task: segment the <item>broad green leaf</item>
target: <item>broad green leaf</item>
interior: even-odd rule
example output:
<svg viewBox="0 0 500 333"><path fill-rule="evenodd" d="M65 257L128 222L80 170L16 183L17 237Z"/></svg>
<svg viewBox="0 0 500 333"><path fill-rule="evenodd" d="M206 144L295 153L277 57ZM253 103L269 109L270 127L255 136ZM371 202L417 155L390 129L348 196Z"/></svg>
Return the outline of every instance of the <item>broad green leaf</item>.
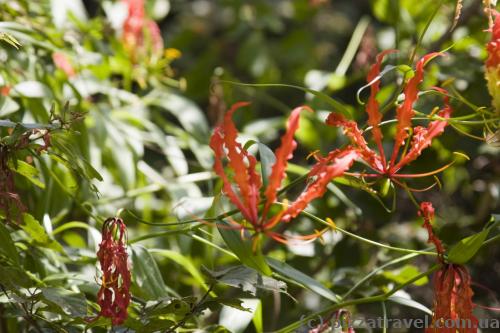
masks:
<svg viewBox="0 0 500 333"><path fill-rule="evenodd" d="M168 292L158 267L154 259L147 249L142 246L136 245L129 246L132 251L133 275L135 283L139 289L141 297L143 297L148 300L153 300L162 297L168 296Z"/></svg>
<svg viewBox="0 0 500 333"><path fill-rule="evenodd" d="M311 277L307 275L287 264L285 262L279 261L273 258L266 257L267 262L275 271L284 276L288 278L319 295L335 303L339 302L340 297L327 288L319 282Z"/></svg>
<svg viewBox="0 0 500 333"><path fill-rule="evenodd" d="M258 143L259 155L261 164L261 168L262 178L264 186L267 186L269 177L270 177L272 172L272 168L276 160L276 157L271 149L270 149L265 145L261 143Z"/></svg>
<svg viewBox="0 0 500 333"><path fill-rule="evenodd" d="M18 96L32 98L37 98L52 97L52 93L50 89L44 84L38 81L24 81L14 86L12 91L14 96L16 95Z"/></svg>
<svg viewBox="0 0 500 333"><path fill-rule="evenodd" d="M255 269L266 276L270 276L272 272L265 260L264 256L262 254L258 249L254 252L252 248L251 240L247 239L242 239L240 232L231 228L231 226L226 222L221 222L217 224L218 229L225 243L234 254L239 258L242 263L251 268Z"/></svg>
<svg viewBox="0 0 500 333"><path fill-rule="evenodd" d="M38 179L37 177L39 173L37 169L31 165L21 160L17 160L17 162L13 165L9 166L12 170L28 179L31 182L35 185L43 189L45 189L45 184Z"/></svg>
<svg viewBox="0 0 500 333"><path fill-rule="evenodd" d="M384 271L382 274L384 277L399 284L404 284L405 282L410 280L421 273L417 267L413 265L406 265L401 268L396 270L390 271ZM421 286L429 282L427 277L423 277L423 278L416 281L413 284L417 286Z"/></svg>
<svg viewBox="0 0 500 333"><path fill-rule="evenodd" d="M447 258L450 262L458 264L464 264L470 260L477 252L481 247L487 236L489 232L489 228L487 228L478 233L474 234L461 240L451 248L448 254Z"/></svg>
<svg viewBox="0 0 500 333"><path fill-rule="evenodd" d="M42 294L43 298L54 305L58 307L67 315L74 317L85 317L87 314L87 306L85 297L83 293L79 293L69 290L61 288L42 288Z"/></svg>
<svg viewBox="0 0 500 333"><path fill-rule="evenodd" d="M50 238L41 224L30 214L24 213L23 216L24 224L21 224L21 228L30 236L34 244L38 246L47 248L63 253L64 250L60 243L55 240Z"/></svg>
<svg viewBox="0 0 500 333"><path fill-rule="evenodd" d="M17 266L19 263L19 257L18 253L7 228L0 221L0 256L4 256L6 260L10 261Z"/></svg>
<svg viewBox="0 0 500 333"><path fill-rule="evenodd" d="M255 296L258 289L283 293L287 293L287 287L286 283L267 276L263 276L257 271L248 267L240 265L241 266L234 266L221 271L211 271L205 268L205 271L214 279L218 282L226 285L241 289Z"/></svg>

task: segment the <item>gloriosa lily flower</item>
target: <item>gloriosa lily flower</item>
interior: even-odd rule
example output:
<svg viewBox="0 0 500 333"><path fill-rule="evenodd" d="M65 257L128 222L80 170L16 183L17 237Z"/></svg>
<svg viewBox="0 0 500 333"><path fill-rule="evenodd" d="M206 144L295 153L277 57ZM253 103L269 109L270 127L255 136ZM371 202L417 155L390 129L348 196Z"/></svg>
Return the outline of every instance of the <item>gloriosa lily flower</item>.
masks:
<svg viewBox="0 0 500 333"><path fill-rule="evenodd" d="M266 188L262 189L262 180L256 169L257 161L237 140L238 132L232 120L233 113L238 109L250 103L241 102L233 105L230 110L226 113L222 123L216 127L214 133L211 138L210 145L215 154L214 171L223 179L223 191L234 205L238 208L245 220L241 223L232 222L233 226L240 230L251 229L256 234L265 234L279 242L286 243L288 238L272 230L279 222L288 222L299 214L312 200L321 196L325 193L327 185L332 178L342 175L352 164L357 155L356 151L342 151L332 152L329 158L329 163L318 164L311 170L307 187L298 197L295 201L289 204L277 214L269 217L272 204L277 201L278 191L286 175L287 161L291 158L296 146L293 136L299 126L299 118L301 110L313 111L307 107L299 107L293 110L289 118L286 132L281 139L281 146L275 151L276 159ZM227 158L227 166L233 171L232 182L224 169L223 157ZM312 235L297 237L304 240L317 238L322 233L318 232ZM260 190L263 191L265 203L259 213L259 204L261 197ZM233 182L237 189L233 188ZM246 226L250 224L250 228Z"/></svg>
<svg viewBox="0 0 500 333"><path fill-rule="evenodd" d="M109 218L104 223L102 230L102 241L99 246L97 254L102 271L101 286L97 296L97 301L101 309L99 315L111 319L113 325L120 325L125 321L128 315L127 310L131 298L130 291L131 278L130 265L126 248L126 226L121 218Z"/></svg>
<svg viewBox="0 0 500 333"><path fill-rule="evenodd" d="M426 333L477 333L478 320L472 313L474 306L472 302L473 292L471 288L471 278L469 273L465 266L455 264L445 263L444 258L444 249L440 240L433 233L431 222L434 216L434 209L430 201L421 203L419 215L423 217L424 221L423 227L427 230L429 237L429 242L435 244L438 254L438 258L442 266L436 273L434 277L434 306L432 322L431 326L426 329Z"/></svg>
<svg viewBox="0 0 500 333"><path fill-rule="evenodd" d="M74 77L76 74L76 72L67 56L63 53L61 52L54 52L52 55L52 59L56 67L60 69L69 77Z"/></svg>
<svg viewBox="0 0 500 333"><path fill-rule="evenodd" d="M431 172L420 174L403 174L398 172L404 167L416 159L424 149L431 145L432 140L443 132L452 111L448 98L444 96L444 107L436 113L442 119L429 122L427 127L417 126L412 129L412 119L416 113L412 108L418 97L418 85L423 81L425 64L432 58L441 55L441 53L431 53L424 56L417 62L414 76L408 80L403 90L405 98L403 103L397 107L396 112L397 123L393 149L390 159L386 158L382 142L383 136L380 126L382 115L379 104L376 97L380 89L380 82L379 78L381 64L385 55L395 51L387 50L378 55L376 62L371 68L367 76L367 81L370 86L371 91L366 110L373 139L377 147L378 152L370 148L356 122L346 119L342 114L332 113L328 116L326 123L331 126L342 127L345 135L349 138L353 147L347 148L356 150L364 163L376 173L351 173L355 176L386 178L399 185L403 185L398 179L405 178L412 178L429 176L441 172L444 167ZM409 135L410 129L414 133L408 151L400 156L400 151ZM435 90L445 93L444 89L434 87Z"/></svg>
<svg viewBox="0 0 500 333"><path fill-rule="evenodd" d="M488 57L485 64L485 76L488 84L488 88L489 92L493 99L492 103L496 110L500 113L500 15L498 12L494 12L495 18L493 25L490 29L492 34L491 39L487 46Z"/></svg>
<svg viewBox="0 0 500 333"><path fill-rule="evenodd" d="M150 43L154 54L161 54L163 51L163 40L161 36L161 32L156 22L150 19L146 16L144 0L121 0L128 6L128 15L123 26L123 40L128 50L136 61L135 53L145 47L146 47L146 41Z"/></svg>

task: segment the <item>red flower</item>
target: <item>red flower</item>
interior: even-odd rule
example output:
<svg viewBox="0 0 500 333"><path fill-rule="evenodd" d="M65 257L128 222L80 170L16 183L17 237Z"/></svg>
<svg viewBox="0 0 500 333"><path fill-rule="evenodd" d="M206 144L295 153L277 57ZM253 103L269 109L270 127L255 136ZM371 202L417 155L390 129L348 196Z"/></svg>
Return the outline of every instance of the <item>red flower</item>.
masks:
<svg viewBox="0 0 500 333"><path fill-rule="evenodd" d="M72 77L76 75L76 73L74 69L69 60L65 54L60 52L53 52L52 57L53 61L56 67L62 70L68 77Z"/></svg>
<svg viewBox="0 0 500 333"><path fill-rule="evenodd" d="M434 174L442 170L442 168L432 172L421 174L402 174L398 172L418 157L424 149L430 146L433 139L442 133L452 112L448 98L444 97L444 107L438 112L438 116L446 120L439 120L431 121L427 127L418 126L413 128L413 135L408 152L400 155L400 151L412 128L412 119L415 113L412 107L418 98L418 86L423 80L424 65L432 58L442 54L438 53L431 53L426 55L417 62L416 69L413 77L409 79L404 88L404 102L396 108L397 125L393 149L390 160L386 158L382 143L383 135L379 127L382 117L376 97L380 89L380 83L379 76L381 63L385 55L395 51L389 50L383 52L377 56L377 61L371 68L367 76L367 81L371 86L371 93L366 108L368 116L368 123L371 127L372 135L377 147L378 152L370 148L356 122L348 120L341 114L331 113L325 122L331 126L341 126L344 130L344 134L348 136L354 148L359 154L361 158L375 173L359 173L351 175L367 177L385 177L400 185L398 178L411 178L422 177ZM435 88L433 89L445 93L445 89Z"/></svg>
<svg viewBox="0 0 500 333"><path fill-rule="evenodd" d="M128 7L128 15L123 26L123 40L130 52L136 52L138 48L142 48L146 45L145 40L151 43L154 53L161 53L163 50L163 40L161 36L161 32L157 24L152 20L146 17L144 0L122 0Z"/></svg>
<svg viewBox="0 0 500 333"><path fill-rule="evenodd" d="M8 96L10 92L11 88L10 86L6 85L1 87L0 88L0 95L4 96Z"/></svg>
<svg viewBox="0 0 500 333"><path fill-rule="evenodd" d="M500 62L500 15L498 12L494 11L495 18L494 23L490 30L492 34L491 39L487 46L488 57L486 61L486 67L485 76L488 83L488 89L490 94L493 98L493 106L498 110L500 110L500 82L499 78Z"/></svg>
<svg viewBox="0 0 500 333"><path fill-rule="evenodd" d="M328 161L324 160L313 168L309 175L309 182L307 187L298 198L279 213L269 216L272 204L277 201L278 191L286 174L287 161L291 158L296 145L293 136L299 126L299 116L302 109L311 110L307 107L299 107L293 110L288 120L287 130L281 139L281 145L275 152L276 160L272 168L267 187L263 190L265 201L263 208L259 213L260 191L262 187L262 181L260 176L256 171L257 160L236 141L238 134L237 130L232 120L233 113L239 108L250 104L245 102L241 102L233 105L231 109L226 113L223 121L215 130L210 142L210 146L215 154L214 170L223 179L223 190L230 200L240 211L246 221L251 225L251 229L256 233L263 233L280 242L287 243L287 238L271 230L280 222L288 222L299 214L306 207L308 203L324 194L327 184L332 178L342 175L351 165L358 154L354 151L342 151L332 152ZM233 172L232 182L224 169L223 157L228 159L227 165ZM318 233L313 235L298 237L302 239L313 239L318 237ZM244 223L240 224L234 223L235 227L242 230L246 228ZM233 184L237 186L238 192L233 188Z"/></svg>
<svg viewBox="0 0 500 333"><path fill-rule="evenodd" d="M464 266L452 264L446 264L444 261L444 248L439 238L436 237L432 229L431 222L434 217L434 208L430 202L421 202L419 215L423 217L424 221L423 227L427 230L429 237L428 242L435 244L436 250L438 254L438 258L443 267L434 275L434 309L432 323L431 327L426 329L426 333L477 333L478 320L472 313L473 308L472 297L473 293L470 287L471 281L470 275Z"/></svg>
<svg viewBox="0 0 500 333"><path fill-rule="evenodd" d="M131 279L130 266L126 249L126 227L122 219L118 218L109 218L104 223L102 231L102 241L99 246L99 250L97 254L100 264L102 272L101 287L97 296L97 301L101 308L99 316L103 316L111 319L113 325L120 325L127 319L127 308L130 302L130 290Z"/></svg>

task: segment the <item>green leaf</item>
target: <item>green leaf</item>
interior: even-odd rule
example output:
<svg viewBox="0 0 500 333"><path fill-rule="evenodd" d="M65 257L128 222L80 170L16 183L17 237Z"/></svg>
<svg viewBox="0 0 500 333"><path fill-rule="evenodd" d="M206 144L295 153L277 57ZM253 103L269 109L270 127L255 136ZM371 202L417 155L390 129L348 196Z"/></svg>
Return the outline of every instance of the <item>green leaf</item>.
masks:
<svg viewBox="0 0 500 333"><path fill-rule="evenodd" d="M396 270L390 271L384 271L382 274L384 277L399 284L404 284L405 282L410 280L421 273L417 267L413 265L406 265L401 268ZM423 285L429 282L427 277L423 277L412 284L419 286Z"/></svg>
<svg viewBox="0 0 500 333"><path fill-rule="evenodd" d="M32 98L37 98L52 97L52 93L50 89L44 84L38 81L26 81L19 83L13 87L13 96L18 96Z"/></svg>
<svg viewBox="0 0 500 333"><path fill-rule="evenodd" d="M244 308L245 307L251 310L249 311L242 311L235 308L234 307L224 306L220 314L219 324L223 326L233 333L240 333L244 332L247 327L252 321L255 316L255 313L260 304L260 299L242 299Z"/></svg>
<svg viewBox="0 0 500 333"><path fill-rule="evenodd" d="M248 239L242 239L239 231L230 228L230 226L226 221L222 221L216 225L224 241L229 248L240 260L244 264L249 267L254 269L267 276L271 276L272 271L266 262L264 257L259 250L253 251L251 241Z"/></svg>
<svg viewBox="0 0 500 333"><path fill-rule="evenodd" d="M45 189L45 184L38 179L37 177L39 173L37 169L31 165L21 160L17 160L15 164L13 165L9 165L9 168L19 174L25 177L26 178L35 185L41 188L41 189Z"/></svg>
<svg viewBox="0 0 500 333"><path fill-rule="evenodd" d="M449 252L447 257L448 261L458 264L464 264L470 260L477 252L481 247L484 241L485 241L490 229L487 228L478 233L465 238L461 240L451 248Z"/></svg>
<svg viewBox="0 0 500 333"><path fill-rule="evenodd" d="M85 317L87 314L87 306L85 296L81 293L76 292L68 290L61 288L42 288L42 295L45 300L61 309L63 313L72 317Z"/></svg>
<svg viewBox="0 0 500 333"><path fill-rule="evenodd" d="M201 273L193 263L190 258L179 253L175 251L163 249L151 249L149 253L157 254L165 257L177 263L181 267L187 271L198 283L202 288L208 289L204 279Z"/></svg>
<svg viewBox="0 0 500 333"><path fill-rule="evenodd" d="M21 224L21 228L31 237L32 243L40 247L48 248L56 251L62 253L64 252L62 245L55 240L50 238L40 223L30 214L24 213L23 216L24 224Z"/></svg>
<svg viewBox="0 0 500 333"><path fill-rule="evenodd" d="M131 248L132 252L133 274L135 283L139 289L141 296L149 300L153 300L162 297L168 296L168 292L158 267L154 259L147 249L142 246L134 245Z"/></svg>
<svg viewBox="0 0 500 333"><path fill-rule="evenodd" d="M218 282L226 285L241 289L255 296L258 289L276 292L287 293L287 287L286 283L267 276L263 276L257 271L251 268L240 265L239 266L235 266L219 271L211 271L205 268L205 271L214 279Z"/></svg>
<svg viewBox="0 0 500 333"><path fill-rule="evenodd" d="M279 261L273 258L266 257L267 262L275 271L284 276L290 279L317 294L333 302L338 303L341 298L316 280L312 278L282 261Z"/></svg>
<svg viewBox="0 0 500 333"><path fill-rule="evenodd" d="M422 304L411 299L403 297L397 296L389 296L388 300L399 304L417 309L422 311L430 315L432 315L432 311L428 308Z"/></svg>
<svg viewBox="0 0 500 333"><path fill-rule="evenodd" d="M259 155L260 156L261 168L262 178L264 187L267 186L269 177L270 177L272 172L272 168L276 160L276 156L275 156L274 152L265 145L261 143L258 143Z"/></svg>
<svg viewBox="0 0 500 333"><path fill-rule="evenodd" d="M13 264L18 265L19 263L19 256L15 246L13 242L8 229L0 222L0 256L4 256L6 260L13 262Z"/></svg>

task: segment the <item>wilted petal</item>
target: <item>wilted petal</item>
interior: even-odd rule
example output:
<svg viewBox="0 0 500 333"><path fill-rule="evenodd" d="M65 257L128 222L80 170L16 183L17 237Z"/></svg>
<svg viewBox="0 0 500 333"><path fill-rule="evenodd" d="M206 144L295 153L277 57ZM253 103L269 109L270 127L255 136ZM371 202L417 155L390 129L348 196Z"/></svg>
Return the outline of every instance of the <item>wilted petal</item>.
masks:
<svg viewBox="0 0 500 333"><path fill-rule="evenodd" d="M293 138L295 133L299 127L300 113L303 109L313 112L313 110L306 106L301 106L293 110L288 120L286 133L281 137L281 145L276 151L276 160L272 168L272 170L265 193L266 199L266 205L263 211L263 218L267 213L269 208L276 200L278 190L286 174L287 161L293 157L292 154L296 147L296 143Z"/></svg>
<svg viewBox="0 0 500 333"><path fill-rule="evenodd" d="M359 155L357 151L351 147L345 148L347 149L335 151L330 153L327 158L320 159L316 165L311 170L308 177L310 182L304 191L287 209L282 218L282 220L286 222L297 216L301 211L305 209L310 202L315 199L322 196L325 192L328 184L331 180L344 174L352 165L354 161Z"/></svg>
<svg viewBox="0 0 500 333"><path fill-rule="evenodd" d="M472 299L473 293L470 287L471 279L467 269L463 266L451 264L446 264L434 275L434 310L431 327L426 329L426 333L477 333L478 319L472 314L473 306Z"/></svg>
<svg viewBox="0 0 500 333"><path fill-rule="evenodd" d="M345 135L349 137L350 140L356 149L359 153L361 157L370 167L379 172L383 172L383 165L380 156L377 155L376 152L369 148L361 130L360 131L355 121L347 120L342 114L334 113L330 113L326 120L326 124L331 126L342 127Z"/></svg>

